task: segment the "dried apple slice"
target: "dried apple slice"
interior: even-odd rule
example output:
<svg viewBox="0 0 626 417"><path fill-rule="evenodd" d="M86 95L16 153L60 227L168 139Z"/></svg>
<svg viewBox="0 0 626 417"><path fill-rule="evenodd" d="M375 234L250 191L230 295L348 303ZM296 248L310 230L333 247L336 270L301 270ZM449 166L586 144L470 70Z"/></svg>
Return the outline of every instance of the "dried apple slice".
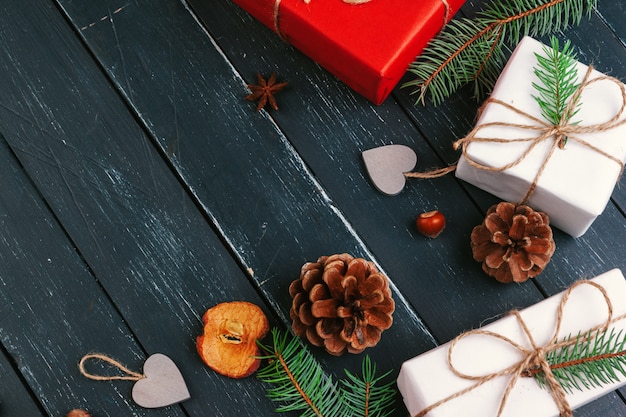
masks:
<svg viewBox="0 0 626 417"><path fill-rule="evenodd" d="M210 368L223 375L233 378L242 378L250 375L256 371L260 365L259 352L256 340L264 337L269 330L269 321L261 309L255 304L243 301L221 303L207 310L203 316L204 328L203 335L197 337L196 346L199 354L202 359Z"/></svg>

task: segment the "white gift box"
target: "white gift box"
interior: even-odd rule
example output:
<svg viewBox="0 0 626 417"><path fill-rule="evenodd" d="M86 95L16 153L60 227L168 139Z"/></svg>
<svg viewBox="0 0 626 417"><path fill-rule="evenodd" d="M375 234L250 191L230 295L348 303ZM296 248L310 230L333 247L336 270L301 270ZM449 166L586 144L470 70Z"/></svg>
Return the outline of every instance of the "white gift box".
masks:
<svg viewBox="0 0 626 417"><path fill-rule="evenodd" d="M571 138L563 149L557 149L551 157L537 183L536 189L526 204L549 215L551 224L575 237L581 236L606 207L620 173L621 167L626 160L626 123L615 128L601 132L578 134L576 136L621 161L621 165ZM507 201L518 203L525 197L554 141L546 140L536 146L522 162L501 172L495 172L473 167L461 156L456 171L456 176ZM498 80L491 96L535 117L542 119L540 107L533 97L538 95L531 83L540 83L534 71L537 61L535 53L543 55L544 44L526 36L516 48ZM607 122L618 113L622 103L622 95L619 86L609 80L592 83L582 93L580 110L571 121L585 126ZM486 167L499 168L519 158L528 147L530 143L518 142L497 143L473 142L467 145L467 156ZM497 103L487 102L477 122L477 126L494 122L505 123L534 124L531 120ZM509 139L533 136L537 133L524 129L500 126L489 126L480 130L479 137ZM577 62L580 83L589 67ZM604 75L594 70L589 79L593 79Z"/></svg>
<svg viewBox="0 0 626 417"><path fill-rule="evenodd" d="M461 378L453 373L449 367L447 360L450 342L403 363L397 380L397 384L411 417L443 399L473 385L477 382ZM492 336L474 334L463 338L455 345L452 360L457 370L466 374L478 376L498 372L522 360L522 354L511 345ZM563 310L564 314L558 340L584 333L606 321L608 316L607 303L598 289L586 284L573 289ZM511 377L507 375L497 377L475 389L440 405L428 412L427 417L495 417L506 387ZM534 377L519 377L506 402L502 417L558 417L559 411L548 389L540 387ZM557 310L565 292L561 292L519 312L539 348L549 343L555 332ZM626 314L626 280L619 269L614 269L590 280L602 286L606 291L613 307L613 318ZM531 345L516 318L508 315L480 329L497 333L528 349ZM566 395L570 407L574 409L626 384L626 377L621 376L621 381L580 391L575 389ZM626 330L626 319L614 322L611 326L615 331Z"/></svg>

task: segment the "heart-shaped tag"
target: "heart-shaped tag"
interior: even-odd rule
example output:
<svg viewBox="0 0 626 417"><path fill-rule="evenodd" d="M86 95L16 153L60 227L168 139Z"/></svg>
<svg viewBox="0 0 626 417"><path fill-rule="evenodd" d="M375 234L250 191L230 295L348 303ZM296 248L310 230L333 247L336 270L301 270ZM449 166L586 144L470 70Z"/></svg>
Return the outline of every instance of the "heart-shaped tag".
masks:
<svg viewBox="0 0 626 417"><path fill-rule="evenodd" d="M143 371L144 377L136 382L132 390L132 399L139 405L146 408L156 408L168 406L189 399L190 395L181 373L174 362L170 358L162 354L158 353L149 356L144 364Z"/></svg>
<svg viewBox="0 0 626 417"><path fill-rule="evenodd" d="M379 191L387 195L394 196L398 194L403 190L406 180L404 173L413 170L417 162L417 156L413 150L407 146L394 144L396 145L388 145L366 150L362 154L366 169L373 184Z"/></svg>

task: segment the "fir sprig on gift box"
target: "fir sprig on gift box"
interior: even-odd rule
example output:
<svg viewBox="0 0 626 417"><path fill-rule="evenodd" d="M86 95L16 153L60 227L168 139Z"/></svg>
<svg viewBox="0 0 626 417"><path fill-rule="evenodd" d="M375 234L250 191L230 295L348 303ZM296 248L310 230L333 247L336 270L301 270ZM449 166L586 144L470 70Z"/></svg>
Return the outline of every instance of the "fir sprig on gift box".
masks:
<svg viewBox="0 0 626 417"><path fill-rule="evenodd" d="M551 40L551 47L543 47L543 55L536 53L537 63L534 72L540 82L531 84L539 95L533 97L540 106L542 116L548 121L556 126L560 124L567 125L571 123L571 119L578 113L581 103L578 96L573 97L579 89L576 55L569 41L565 42L562 49L557 38L553 36ZM558 146L564 147L567 137Z"/></svg>
<svg viewBox="0 0 626 417"><path fill-rule="evenodd" d="M570 393L575 389L580 391L594 387L597 387L619 381L620 377L626 377L626 337L621 331L617 333L612 328L610 331L602 330L593 333L580 334L576 336L573 344L547 353L545 359L549 363L553 374L564 391ZM533 376L542 387L545 385L545 376L540 370L530 370L527 376Z"/></svg>
<svg viewBox="0 0 626 417"><path fill-rule="evenodd" d="M454 92L468 83L474 83L474 94L479 98L493 87L503 67L509 49L520 41L523 36L539 37L562 30L570 26L579 24L584 15L590 16L596 5L596 0L494 0L473 19L464 18L452 20L437 37L433 39L408 70L417 77L402 86L413 88L412 94L418 95L416 103L424 103L428 96L435 106L441 103Z"/></svg>
<svg viewBox="0 0 626 417"><path fill-rule="evenodd" d="M299 339L273 328L272 333L272 345L259 344L268 355L263 357L269 363L256 374L262 381L274 385L266 391L269 398L282 404L277 408L277 412L297 411L308 417L384 417L391 414L396 392L393 381L385 383L381 381L389 375L390 371L380 376L376 376L376 367L366 355L362 365L362 375L358 376L346 371L347 378L338 382L330 375L326 373L321 365Z"/></svg>

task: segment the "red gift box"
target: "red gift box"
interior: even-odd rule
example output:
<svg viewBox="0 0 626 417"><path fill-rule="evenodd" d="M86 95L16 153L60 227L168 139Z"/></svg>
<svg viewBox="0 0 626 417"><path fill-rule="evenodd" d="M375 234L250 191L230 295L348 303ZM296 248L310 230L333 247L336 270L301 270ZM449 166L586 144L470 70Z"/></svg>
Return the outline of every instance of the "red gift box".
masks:
<svg viewBox="0 0 626 417"><path fill-rule="evenodd" d="M232 0L261 22L279 34L282 38L314 60L349 86L376 104L382 103L402 77L411 63L430 40L459 9L465 0L373 0L360 4L351 4L339 0L251 0Z"/></svg>

